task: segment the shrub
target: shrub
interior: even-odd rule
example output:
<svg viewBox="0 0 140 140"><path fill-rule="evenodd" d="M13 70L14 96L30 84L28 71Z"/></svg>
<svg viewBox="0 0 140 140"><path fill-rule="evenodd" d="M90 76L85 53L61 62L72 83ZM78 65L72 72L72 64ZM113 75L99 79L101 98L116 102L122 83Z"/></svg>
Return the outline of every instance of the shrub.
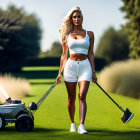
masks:
<svg viewBox="0 0 140 140"><path fill-rule="evenodd" d="M139 98L140 96L140 59L138 60L130 60L119 62L112 63L111 65L104 68L99 74L98 80L99 82L105 90L111 92L116 93L135 98Z"/></svg>

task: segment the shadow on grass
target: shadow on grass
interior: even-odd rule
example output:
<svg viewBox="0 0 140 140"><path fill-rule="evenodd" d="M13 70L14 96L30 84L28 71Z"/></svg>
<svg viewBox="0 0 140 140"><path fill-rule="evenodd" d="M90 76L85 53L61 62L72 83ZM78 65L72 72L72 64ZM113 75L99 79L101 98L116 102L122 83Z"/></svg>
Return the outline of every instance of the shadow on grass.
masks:
<svg viewBox="0 0 140 140"><path fill-rule="evenodd" d="M55 80L54 82L30 82L31 85L42 84L40 85L45 84L52 84L50 85L54 84Z"/></svg>
<svg viewBox="0 0 140 140"><path fill-rule="evenodd" d="M19 132L20 133L50 133L63 132L68 130L65 129L59 129L49 128L51 129L47 128L34 128L33 131L29 132ZM14 126L9 126L11 127L5 127L4 130L1 131L2 134L2 132L6 133L8 132L9 133L18 132L16 129Z"/></svg>
<svg viewBox="0 0 140 140"><path fill-rule="evenodd" d="M35 97L37 95L27 95L26 97L30 98L31 97Z"/></svg>
<svg viewBox="0 0 140 140"><path fill-rule="evenodd" d="M48 132L52 133L57 132L68 131L65 129L57 129L51 128L53 129L49 128L51 129L45 128L34 128L33 132L42 133L46 132L44 133Z"/></svg>
<svg viewBox="0 0 140 140"><path fill-rule="evenodd" d="M88 135L100 136L98 135L103 136L113 136L122 137L127 135L129 139L129 135L130 137L133 136L140 138L140 130L138 131L135 130L131 131L122 131L124 130L121 131L117 130L119 131L115 130L117 131L114 130L102 129L89 129L88 132L89 132Z"/></svg>
<svg viewBox="0 0 140 140"><path fill-rule="evenodd" d="M8 139L10 138L11 140L11 136L22 137L28 137L30 136L31 138L37 140L35 139L44 138L54 140L58 139L63 140L65 139L70 140L74 139L79 140L89 140L96 139L96 140L100 139L105 140L139 140L140 136L140 131L134 131L136 130L130 131L124 131L104 129L88 129L88 134L86 135L81 135L76 132L72 133L68 132L70 131L65 129L45 128L37 128L36 126L32 132L17 132L14 126L11 126L4 129L4 130L0 132L3 137L5 135L7 138Z"/></svg>

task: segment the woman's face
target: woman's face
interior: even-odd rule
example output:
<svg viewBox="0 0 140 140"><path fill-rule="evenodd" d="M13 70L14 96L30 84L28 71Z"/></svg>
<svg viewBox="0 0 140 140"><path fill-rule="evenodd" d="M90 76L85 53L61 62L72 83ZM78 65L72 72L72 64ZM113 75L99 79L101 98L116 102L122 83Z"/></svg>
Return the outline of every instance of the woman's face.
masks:
<svg viewBox="0 0 140 140"><path fill-rule="evenodd" d="M72 20L73 24L77 26L77 25L81 25L83 20L81 14L78 12L74 12L72 15Z"/></svg>

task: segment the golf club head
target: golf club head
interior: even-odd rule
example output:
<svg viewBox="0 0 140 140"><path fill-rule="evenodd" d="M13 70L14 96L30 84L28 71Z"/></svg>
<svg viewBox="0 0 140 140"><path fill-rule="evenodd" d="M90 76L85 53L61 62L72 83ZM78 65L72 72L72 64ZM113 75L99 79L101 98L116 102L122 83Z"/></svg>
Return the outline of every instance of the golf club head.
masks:
<svg viewBox="0 0 140 140"><path fill-rule="evenodd" d="M38 108L36 103L35 102L31 102L28 107L29 107L30 110L37 110L37 108Z"/></svg>
<svg viewBox="0 0 140 140"><path fill-rule="evenodd" d="M121 118L122 122L125 124L126 124L131 120L134 115L134 113L131 113L127 107L123 114Z"/></svg>

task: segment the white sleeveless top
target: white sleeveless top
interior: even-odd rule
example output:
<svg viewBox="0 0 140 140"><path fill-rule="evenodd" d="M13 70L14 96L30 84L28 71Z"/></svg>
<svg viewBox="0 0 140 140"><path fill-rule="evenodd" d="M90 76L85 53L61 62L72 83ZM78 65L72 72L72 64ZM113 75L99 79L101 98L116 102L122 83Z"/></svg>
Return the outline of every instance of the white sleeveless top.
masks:
<svg viewBox="0 0 140 140"><path fill-rule="evenodd" d="M88 51L90 44L89 37L87 33L87 30L86 32L86 36L84 38L80 39L75 39L71 37L71 34L69 34L68 38L67 42L68 40L68 46L70 54L78 54L76 53L84 54L88 55Z"/></svg>

